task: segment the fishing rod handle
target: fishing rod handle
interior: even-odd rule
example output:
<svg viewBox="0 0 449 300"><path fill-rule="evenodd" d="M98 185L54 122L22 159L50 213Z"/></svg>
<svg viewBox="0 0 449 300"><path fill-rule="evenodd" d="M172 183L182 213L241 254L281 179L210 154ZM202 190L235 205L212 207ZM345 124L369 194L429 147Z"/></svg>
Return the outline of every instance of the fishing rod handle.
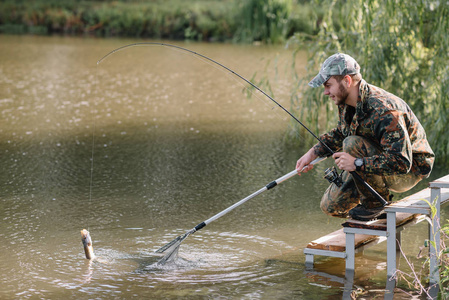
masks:
<svg viewBox="0 0 449 300"><path fill-rule="evenodd" d="M294 170L279 178L274 181L270 182L267 186L266 184L267 189L270 189L281 183L286 180L298 174L298 170L294 169L296 170ZM300 170L302 171L307 167L311 165L314 165L326 159L328 157L318 157L307 165L303 167L304 168Z"/></svg>

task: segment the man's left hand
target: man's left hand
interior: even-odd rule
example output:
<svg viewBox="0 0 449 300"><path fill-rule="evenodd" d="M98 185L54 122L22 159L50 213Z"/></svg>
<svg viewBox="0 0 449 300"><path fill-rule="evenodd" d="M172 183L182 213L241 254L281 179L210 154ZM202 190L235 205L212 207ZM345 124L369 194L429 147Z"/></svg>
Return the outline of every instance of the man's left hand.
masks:
<svg viewBox="0 0 449 300"><path fill-rule="evenodd" d="M334 153L332 157L335 159L336 164L340 170L344 170L350 172L355 171L356 169L354 162L356 158L347 153L343 152L336 152L338 153Z"/></svg>

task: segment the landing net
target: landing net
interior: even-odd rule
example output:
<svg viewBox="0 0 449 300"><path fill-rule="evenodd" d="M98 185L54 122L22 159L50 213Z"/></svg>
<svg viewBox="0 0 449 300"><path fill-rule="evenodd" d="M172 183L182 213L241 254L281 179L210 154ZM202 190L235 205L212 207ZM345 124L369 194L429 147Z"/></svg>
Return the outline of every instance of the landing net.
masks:
<svg viewBox="0 0 449 300"><path fill-rule="evenodd" d="M191 234L195 232L195 230L193 229L184 234L179 236L156 251L154 252L157 253L164 253L164 255L157 263L157 264L162 265L168 262L172 262L176 260L178 258L178 254L179 248L182 242Z"/></svg>

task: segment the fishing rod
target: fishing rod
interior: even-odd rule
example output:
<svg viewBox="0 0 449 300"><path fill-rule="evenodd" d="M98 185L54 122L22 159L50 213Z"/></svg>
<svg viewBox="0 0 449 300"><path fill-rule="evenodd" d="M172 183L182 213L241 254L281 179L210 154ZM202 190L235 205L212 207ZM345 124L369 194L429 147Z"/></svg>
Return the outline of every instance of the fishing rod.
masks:
<svg viewBox="0 0 449 300"><path fill-rule="evenodd" d="M222 64L204 55L189 49L176 45L158 42L140 42L122 46L113 50L107 54L97 61L97 65L98 65L109 56L115 53L124 49L136 46L162 46L176 49L187 52L202 58L215 64L226 70L241 79L260 92L268 98L285 112L305 129L332 155L336 153L325 143L296 117L288 110L284 107L272 97L260 88L253 83L234 71ZM371 192L378 201L384 206L389 203L376 191L355 171L348 172L367 189ZM335 178L335 183L338 184L341 182L339 180L340 176L331 170L326 175L330 175L326 179L332 178L331 179Z"/></svg>

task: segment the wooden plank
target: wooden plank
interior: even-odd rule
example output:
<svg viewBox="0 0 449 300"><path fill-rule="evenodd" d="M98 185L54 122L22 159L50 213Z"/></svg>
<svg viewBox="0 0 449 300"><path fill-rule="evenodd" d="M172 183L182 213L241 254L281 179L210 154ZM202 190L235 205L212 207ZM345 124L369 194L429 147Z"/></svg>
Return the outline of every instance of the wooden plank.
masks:
<svg viewBox="0 0 449 300"><path fill-rule="evenodd" d="M344 231L343 233L343 228L338 230L311 242L305 247L307 248L325 250L331 251L344 252L346 249L346 239ZM356 249L374 240L378 239L378 236L374 235L370 235L356 234L355 237L355 247Z"/></svg>
<svg viewBox="0 0 449 300"><path fill-rule="evenodd" d="M426 205L426 207L428 207L427 203L422 199L426 199L428 201L429 201L430 197L430 188L426 188L414 194L408 196L398 201L396 201L392 203L385 207L399 206L403 207L413 205Z"/></svg>
<svg viewBox="0 0 449 300"><path fill-rule="evenodd" d="M445 175L447 176L442 177L431 182L430 183L430 187L441 188L449 188L449 175Z"/></svg>
<svg viewBox="0 0 449 300"><path fill-rule="evenodd" d="M362 221L350 219L349 219L341 225L344 227L361 228L365 229L380 230L386 230L387 223L387 219L383 219L368 221ZM411 221L416 217L420 215L414 214L398 212L397 214L396 212L396 227L399 227Z"/></svg>
<svg viewBox="0 0 449 300"><path fill-rule="evenodd" d="M309 243L305 248L342 252L346 251L346 237L343 228L324 236ZM361 228L365 229L380 230L386 230L386 219L385 219L366 222L355 220L348 220L342 224L345 227ZM378 239L380 237L376 235L355 234L355 250ZM397 227L403 226L415 220L422 215L403 213L397 213Z"/></svg>
<svg viewBox="0 0 449 300"><path fill-rule="evenodd" d="M407 206L416 207L420 207L427 208L429 207L426 201L429 201L430 201L430 188L426 188L426 189L404 198L396 202L394 202L387 206L385 207L409 207ZM449 201L449 189L441 189L441 195L440 204L444 204ZM425 202L424 199L426 200Z"/></svg>

